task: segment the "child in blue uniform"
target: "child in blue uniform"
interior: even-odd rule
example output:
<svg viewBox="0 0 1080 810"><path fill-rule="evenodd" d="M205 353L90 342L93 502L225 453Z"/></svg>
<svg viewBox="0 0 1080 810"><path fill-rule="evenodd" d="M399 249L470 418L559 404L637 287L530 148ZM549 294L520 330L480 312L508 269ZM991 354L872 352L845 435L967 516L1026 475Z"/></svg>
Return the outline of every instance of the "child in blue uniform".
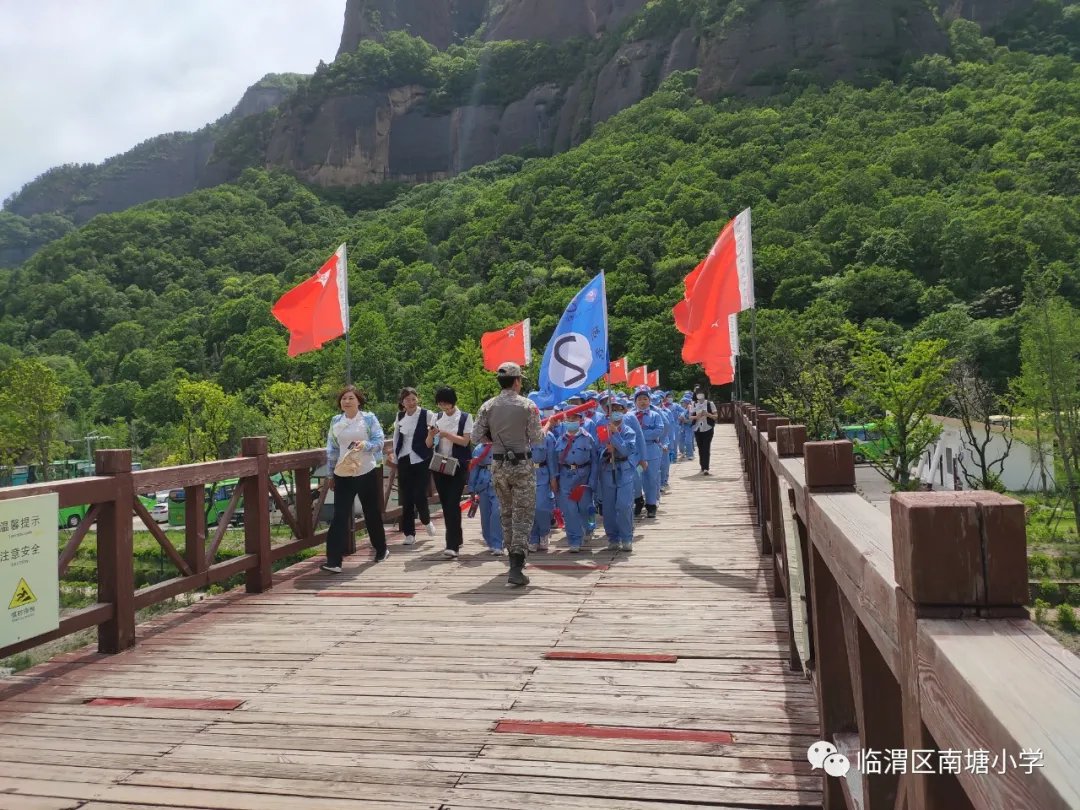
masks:
<svg viewBox="0 0 1080 810"><path fill-rule="evenodd" d="M482 537L492 555L500 556L504 554L504 537L501 522L501 512L492 481L491 466L492 462L491 443L476 445L473 453L467 483L467 491L477 496L481 521Z"/></svg>
<svg viewBox="0 0 1080 810"><path fill-rule="evenodd" d="M631 551L633 539L633 510L635 486L635 469L639 462L636 433L625 415L628 404L625 400L612 402L611 411L604 425L607 441L599 443L597 450L597 463L602 501L605 505L603 519L609 550Z"/></svg>
<svg viewBox="0 0 1080 810"><path fill-rule="evenodd" d="M597 466L594 462L597 444L588 431L581 429L581 422L576 414L565 421L564 432L548 454L548 463L552 492L556 494L559 507L563 514L568 544L571 552L579 552L584 542L592 497L597 485Z"/></svg>

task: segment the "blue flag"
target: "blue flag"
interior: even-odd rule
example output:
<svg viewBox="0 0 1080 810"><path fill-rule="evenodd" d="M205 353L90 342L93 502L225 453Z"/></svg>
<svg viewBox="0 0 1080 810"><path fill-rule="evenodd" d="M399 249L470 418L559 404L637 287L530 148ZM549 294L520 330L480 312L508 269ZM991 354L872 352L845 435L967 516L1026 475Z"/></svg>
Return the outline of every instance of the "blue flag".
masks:
<svg viewBox="0 0 1080 810"><path fill-rule="evenodd" d="M608 371L608 334L605 277L602 271L577 294L566 308L546 349L537 383L538 389L537 405L541 408L548 408L584 390Z"/></svg>

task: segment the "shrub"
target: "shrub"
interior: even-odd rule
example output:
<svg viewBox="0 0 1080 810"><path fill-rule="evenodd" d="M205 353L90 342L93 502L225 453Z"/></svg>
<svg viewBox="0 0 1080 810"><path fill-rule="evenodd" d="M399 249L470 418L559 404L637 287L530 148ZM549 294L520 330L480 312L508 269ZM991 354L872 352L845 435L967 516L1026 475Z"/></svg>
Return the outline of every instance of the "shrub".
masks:
<svg viewBox="0 0 1080 810"><path fill-rule="evenodd" d="M1080 585L1071 585L1066 589L1065 602L1068 604L1074 606L1080 606Z"/></svg>
<svg viewBox="0 0 1080 810"><path fill-rule="evenodd" d="M1060 597L1060 590L1057 584L1045 578L1038 584L1037 594L1038 598L1042 599L1050 603L1055 603L1059 601Z"/></svg>
<svg viewBox="0 0 1080 810"><path fill-rule="evenodd" d="M1041 579L1049 576L1051 572L1052 560L1047 554L1039 552L1028 555L1028 560L1029 576Z"/></svg>
<svg viewBox="0 0 1080 810"><path fill-rule="evenodd" d="M1058 623L1061 629L1069 633L1077 633L1080 629L1080 622L1078 622L1077 616L1072 606L1068 605L1061 605L1058 609Z"/></svg>
<svg viewBox="0 0 1080 810"><path fill-rule="evenodd" d="M1047 612L1050 606L1048 603L1041 599L1036 599L1034 605L1034 621L1039 624L1045 624L1046 620Z"/></svg>

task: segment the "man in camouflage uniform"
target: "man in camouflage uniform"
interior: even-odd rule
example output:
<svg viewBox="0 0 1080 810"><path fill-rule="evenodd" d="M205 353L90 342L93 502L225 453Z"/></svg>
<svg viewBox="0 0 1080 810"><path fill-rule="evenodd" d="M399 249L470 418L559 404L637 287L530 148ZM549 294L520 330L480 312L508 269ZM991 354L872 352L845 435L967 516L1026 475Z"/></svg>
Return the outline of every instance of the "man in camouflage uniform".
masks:
<svg viewBox="0 0 1080 810"><path fill-rule="evenodd" d="M526 586L529 580L523 572L536 504L535 469L531 454L531 446L542 442L544 433L536 405L522 395L522 370L516 363L503 363L497 372L501 393L483 404L477 414L472 435L474 444L491 441L493 462L492 482L500 505L504 540L509 553L510 567L508 585Z"/></svg>

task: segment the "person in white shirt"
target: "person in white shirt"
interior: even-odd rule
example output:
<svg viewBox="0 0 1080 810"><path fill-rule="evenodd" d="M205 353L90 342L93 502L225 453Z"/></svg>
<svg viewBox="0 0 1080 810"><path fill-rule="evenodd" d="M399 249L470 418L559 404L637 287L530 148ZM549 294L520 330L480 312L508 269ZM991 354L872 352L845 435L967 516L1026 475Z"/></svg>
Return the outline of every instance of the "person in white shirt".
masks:
<svg viewBox="0 0 1080 810"><path fill-rule="evenodd" d="M339 393L338 402L342 412L331 419L327 442L327 465L332 474L329 485L334 494L334 513L327 535L327 559L321 570L331 573L341 573L348 531L352 522L353 502L359 497L369 540L375 552L375 562L381 562L389 556L382 518L382 493L377 474L384 441L383 431L374 414L360 410L366 403L365 393L350 384Z"/></svg>
<svg viewBox="0 0 1080 810"><path fill-rule="evenodd" d="M690 418L695 440L698 450L699 461L702 474L709 475L710 453L714 432L714 425L718 417L716 406L711 400L707 400L705 393L700 387L695 387L693 401L690 407Z"/></svg>
<svg viewBox="0 0 1080 810"><path fill-rule="evenodd" d="M451 559L457 557L463 541L462 530L461 502L468 475L468 468L471 458L470 446L473 427L472 416L458 409L456 392L450 386L437 389L435 397L436 404L441 412L430 429L430 441L441 455L454 458L458 462L456 471L451 475L433 471L432 475L439 497L446 528L446 546L444 556Z"/></svg>
<svg viewBox="0 0 1080 810"><path fill-rule="evenodd" d="M435 529L431 522L428 503L429 466L433 451L429 437L430 427L434 424L435 416L432 412L420 407L418 395L413 387L404 387L399 394L399 412L394 426L391 462L396 464L401 515L399 527L404 536L404 545L415 544L415 521L418 516L429 536L435 536Z"/></svg>

